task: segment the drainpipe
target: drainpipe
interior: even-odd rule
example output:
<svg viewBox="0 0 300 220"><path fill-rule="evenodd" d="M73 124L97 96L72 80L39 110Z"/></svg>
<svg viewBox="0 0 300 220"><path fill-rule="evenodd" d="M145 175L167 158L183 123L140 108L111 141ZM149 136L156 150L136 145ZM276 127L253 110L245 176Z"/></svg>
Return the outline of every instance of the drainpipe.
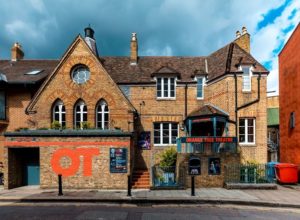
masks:
<svg viewBox="0 0 300 220"><path fill-rule="evenodd" d="M236 137L238 137L238 133L237 128L238 124L237 119L238 121L238 111L249 106L259 102L260 100L260 85L261 73L259 73L259 75L257 79L257 98L254 100L250 102L244 104L238 107L238 100L237 83L237 77L236 73L234 73L235 83L235 121L236 133Z"/></svg>
<svg viewBox="0 0 300 220"><path fill-rule="evenodd" d="M188 85L189 84L185 83L185 120L187 116L187 93Z"/></svg>
<svg viewBox="0 0 300 220"><path fill-rule="evenodd" d="M234 73L235 85L235 129L236 133L235 131L236 135L234 136L238 137L237 123L238 113L238 100L237 85L237 75L238 74Z"/></svg>

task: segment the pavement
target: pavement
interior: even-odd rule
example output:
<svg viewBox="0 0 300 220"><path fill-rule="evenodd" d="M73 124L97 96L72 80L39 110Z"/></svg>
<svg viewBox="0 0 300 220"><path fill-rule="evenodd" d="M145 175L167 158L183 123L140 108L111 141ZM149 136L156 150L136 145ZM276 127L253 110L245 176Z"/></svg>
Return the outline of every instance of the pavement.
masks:
<svg viewBox="0 0 300 220"><path fill-rule="evenodd" d="M277 190L237 189L233 189L229 190L224 188L201 188L195 190L195 196L191 196L191 189L181 190L144 190L138 189L132 190L132 196L127 196L127 190L73 190L69 189L63 190L63 196L58 196L58 192L57 189L40 189L39 186L26 186L8 190L0 188L0 202L56 202L101 203L132 204L143 206L155 204L228 204L253 206L276 207L300 208L300 185L278 185Z"/></svg>

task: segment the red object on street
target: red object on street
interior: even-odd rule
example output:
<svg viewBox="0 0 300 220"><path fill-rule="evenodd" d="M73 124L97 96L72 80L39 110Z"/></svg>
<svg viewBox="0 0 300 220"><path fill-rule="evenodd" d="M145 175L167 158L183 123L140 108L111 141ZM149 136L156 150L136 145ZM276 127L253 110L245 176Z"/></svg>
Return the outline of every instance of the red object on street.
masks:
<svg viewBox="0 0 300 220"><path fill-rule="evenodd" d="M275 165L276 175L277 180L281 183L290 183L297 184L298 182L298 166L294 164L286 163L280 163Z"/></svg>

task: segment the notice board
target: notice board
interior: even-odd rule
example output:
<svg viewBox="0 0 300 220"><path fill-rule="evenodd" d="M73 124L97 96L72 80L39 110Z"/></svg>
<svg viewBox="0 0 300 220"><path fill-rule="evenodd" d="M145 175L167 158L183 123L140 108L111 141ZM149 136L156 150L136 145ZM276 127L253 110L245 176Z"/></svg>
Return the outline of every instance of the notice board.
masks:
<svg viewBox="0 0 300 220"><path fill-rule="evenodd" d="M113 173L127 173L127 148L110 148L110 172Z"/></svg>

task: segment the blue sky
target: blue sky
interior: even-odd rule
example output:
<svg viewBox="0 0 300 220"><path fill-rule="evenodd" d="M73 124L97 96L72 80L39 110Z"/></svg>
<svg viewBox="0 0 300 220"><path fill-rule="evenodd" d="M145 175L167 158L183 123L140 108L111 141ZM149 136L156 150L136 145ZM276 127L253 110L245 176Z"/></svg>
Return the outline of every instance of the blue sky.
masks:
<svg viewBox="0 0 300 220"><path fill-rule="evenodd" d="M278 90L278 68L277 55L300 20L300 0L254 0L250 1L232 0L190 0L186 1L178 0L100 0L53 0L49 1L43 0L0 0L0 59L10 59L10 49L14 42L20 42L24 50L26 59L56 59L60 58L78 33L83 34L83 30L89 23L94 29L100 55L128 56L130 36L132 32L137 32L139 44L139 54L145 56L149 55L172 56L196 56L207 55L234 40L236 31L246 26L251 36L251 53L257 60L265 65L270 71L268 78L268 90Z"/></svg>

